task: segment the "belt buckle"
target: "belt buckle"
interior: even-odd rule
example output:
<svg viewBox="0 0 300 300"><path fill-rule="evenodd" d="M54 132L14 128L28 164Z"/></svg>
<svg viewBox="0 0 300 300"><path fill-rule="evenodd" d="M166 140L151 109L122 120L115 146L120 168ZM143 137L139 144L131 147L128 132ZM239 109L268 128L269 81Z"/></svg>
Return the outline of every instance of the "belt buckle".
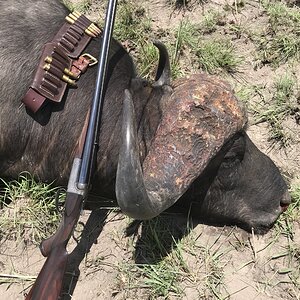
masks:
<svg viewBox="0 0 300 300"><path fill-rule="evenodd" d="M85 54L80 55L89 60L89 67L96 65L98 62L98 60L93 56L88 53L83 53Z"/></svg>

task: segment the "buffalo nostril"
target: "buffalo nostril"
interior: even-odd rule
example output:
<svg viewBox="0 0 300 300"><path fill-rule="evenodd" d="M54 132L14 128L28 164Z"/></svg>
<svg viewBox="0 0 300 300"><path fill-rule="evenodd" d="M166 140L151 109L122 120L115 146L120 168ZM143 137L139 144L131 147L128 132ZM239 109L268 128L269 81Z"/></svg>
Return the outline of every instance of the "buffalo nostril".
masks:
<svg viewBox="0 0 300 300"><path fill-rule="evenodd" d="M291 197L289 193L289 191L286 191L282 198L281 203L286 204L284 205L289 205L291 202Z"/></svg>
<svg viewBox="0 0 300 300"><path fill-rule="evenodd" d="M289 205L289 204L280 203L281 208L282 212L286 211Z"/></svg>
<svg viewBox="0 0 300 300"><path fill-rule="evenodd" d="M280 204L282 211L286 211L288 207L291 202L291 197L288 191L286 191L282 198L280 202Z"/></svg>

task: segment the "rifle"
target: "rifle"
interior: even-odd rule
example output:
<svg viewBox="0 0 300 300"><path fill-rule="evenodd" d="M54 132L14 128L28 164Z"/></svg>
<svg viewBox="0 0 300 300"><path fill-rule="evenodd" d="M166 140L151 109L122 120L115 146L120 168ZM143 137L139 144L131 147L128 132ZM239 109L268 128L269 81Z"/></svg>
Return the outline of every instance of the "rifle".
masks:
<svg viewBox="0 0 300 300"><path fill-rule="evenodd" d="M109 0L99 56L99 62L96 81L96 86L89 117L88 125L84 125L78 144L69 179L65 203L65 208L62 220L58 229L54 235L42 242L40 247L43 255L47 258L32 288L26 297L26 300L57 300L61 292L63 279L68 261L68 254L66 247L80 215L84 200L87 195L90 181L93 171L93 162L95 162L98 149L98 140L101 115L104 96L104 87L109 49L113 28L117 4L117 0Z"/></svg>

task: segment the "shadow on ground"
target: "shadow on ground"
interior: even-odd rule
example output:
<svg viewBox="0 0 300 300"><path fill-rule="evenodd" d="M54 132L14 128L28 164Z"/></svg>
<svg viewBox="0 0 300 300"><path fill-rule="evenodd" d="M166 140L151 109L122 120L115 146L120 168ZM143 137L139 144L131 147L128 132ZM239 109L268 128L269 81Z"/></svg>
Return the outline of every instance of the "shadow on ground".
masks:
<svg viewBox="0 0 300 300"><path fill-rule="evenodd" d="M143 221L133 221L126 229L126 236L138 236L135 245L135 250L133 254L133 258L136 264L155 264L160 262L165 257L175 248L176 248L179 241L187 235L188 235L191 229L189 225L189 220L185 217L178 215L162 215L151 220Z"/></svg>
<svg viewBox="0 0 300 300"><path fill-rule="evenodd" d="M129 236L136 237L135 248L133 255L133 259L136 264L157 264L174 249L179 241L189 233L190 229L188 219L182 216L176 214L172 215L163 215L147 221L142 221L134 220L125 228L125 236ZM67 268L64 279L61 300L71 300L80 275L79 266L85 257L99 237L107 220L109 211L105 210L94 210L91 213L85 225L77 245L69 256Z"/></svg>
<svg viewBox="0 0 300 300"><path fill-rule="evenodd" d="M77 245L69 256L68 261L67 267L63 283L63 286L61 296L61 300L67 300L72 299L72 296L80 275L79 266L85 256L90 250L92 246L97 240L103 229L108 214L108 210L95 210L91 212L91 213L85 225L83 230L79 241Z"/></svg>

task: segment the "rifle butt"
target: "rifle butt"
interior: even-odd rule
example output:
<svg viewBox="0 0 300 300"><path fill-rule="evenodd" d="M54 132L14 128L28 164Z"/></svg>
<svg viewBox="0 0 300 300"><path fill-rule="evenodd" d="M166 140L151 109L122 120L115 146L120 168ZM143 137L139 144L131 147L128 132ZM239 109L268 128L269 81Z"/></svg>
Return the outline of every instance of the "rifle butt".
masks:
<svg viewBox="0 0 300 300"><path fill-rule="evenodd" d="M57 247L52 250L44 265L35 282L25 299L26 300L58 300L61 292L63 280L64 275L67 264L67 260L68 254L63 245L61 247Z"/></svg>

